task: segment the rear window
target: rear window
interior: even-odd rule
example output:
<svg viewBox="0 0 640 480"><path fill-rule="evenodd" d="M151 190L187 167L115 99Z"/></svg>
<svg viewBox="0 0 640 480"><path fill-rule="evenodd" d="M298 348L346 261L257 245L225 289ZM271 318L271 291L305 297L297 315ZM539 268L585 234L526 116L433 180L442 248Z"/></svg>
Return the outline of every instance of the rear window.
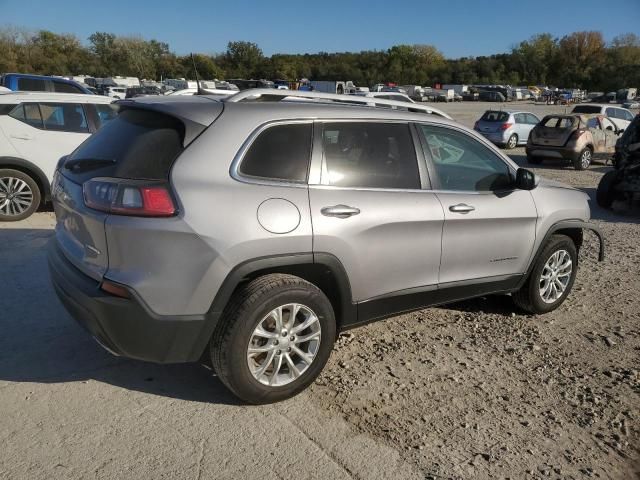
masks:
<svg viewBox="0 0 640 480"><path fill-rule="evenodd" d="M183 123L175 118L161 113L135 109L126 109L105 124L74 151L66 160L64 166L64 175L79 183L98 176L104 176L133 179L167 180L171 166L177 157L183 150L183 143L185 131Z"/></svg>
<svg viewBox="0 0 640 480"><path fill-rule="evenodd" d="M23 91L46 91L46 82L44 79L26 78L18 78L18 90Z"/></svg>
<svg viewBox="0 0 640 480"><path fill-rule="evenodd" d="M549 128L553 128L566 129L572 127L576 119L572 117L548 117L542 121L542 126Z"/></svg>
<svg viewBox="0 0 640 480"><path fill-rule="evenodd" d="M601 111L601 107L593 105L578 105L573 108L572 112L575 113L600 113Z"/></svg>
<svg viewBox="0 0 640 480"><path fill-rule="evenodd" d="M507 121L509 117L509 113L501 111L486 111L481 118L481 121L494 122L503 122Z"/></svg>

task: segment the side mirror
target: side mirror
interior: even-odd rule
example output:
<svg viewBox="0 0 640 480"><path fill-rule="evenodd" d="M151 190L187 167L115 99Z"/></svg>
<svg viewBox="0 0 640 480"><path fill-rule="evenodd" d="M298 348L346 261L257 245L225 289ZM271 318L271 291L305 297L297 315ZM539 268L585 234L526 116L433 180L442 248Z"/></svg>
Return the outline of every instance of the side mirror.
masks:
<svg viewBox="0 0 640 480"><path fill-rule="evenodd" d="M536 186L536 178L534 173L529 170L523 168L519 168L516 173L515 188L523 190L533 190Z"/></svg>

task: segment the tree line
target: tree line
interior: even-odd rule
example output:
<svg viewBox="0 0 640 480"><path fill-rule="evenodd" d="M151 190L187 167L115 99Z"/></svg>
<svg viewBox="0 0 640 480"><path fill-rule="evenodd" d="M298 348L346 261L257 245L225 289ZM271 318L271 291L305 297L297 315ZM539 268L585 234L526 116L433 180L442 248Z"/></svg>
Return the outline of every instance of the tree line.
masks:
<svg viewBox="0 0 640 480"><path fill-rule="evenodd" d="M332 53L265 55L256 43L241 41L231 41L223 53L194 53L195 64L201 79L257 78L295 80L306 78L314 80L352 80L356 85L369 86L379 82L395 82L402 85L432 85L436 83L477 84L542 85L580 88L595 91L610 91L626 87L640 86L640 37L632 33L620 35L607 43L599 31L580 31L558 38L546 33L536 35L515 45L510 52L486 56L448 59L433 45L397 45L385 50ZM34 73L48 75L87 75L102 77L119 75L158 80L162 78L194 78L191 56L175 54L165 42L103 32L93 33L85 44L74 34L60 34L45 30L31 31L14 27L0 28L0 72Z"/></svg>

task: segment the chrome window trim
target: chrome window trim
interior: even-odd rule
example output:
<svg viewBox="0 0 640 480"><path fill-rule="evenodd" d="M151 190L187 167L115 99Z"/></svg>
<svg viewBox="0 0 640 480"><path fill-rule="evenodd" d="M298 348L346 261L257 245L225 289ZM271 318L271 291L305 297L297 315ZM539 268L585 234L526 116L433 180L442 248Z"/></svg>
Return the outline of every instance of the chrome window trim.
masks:
<svg viewBox="0 0 640 480"><path fill-rule="evenodd" d="M244 183L268 186L288 187L297 188L307 188L309 175L313 156L314 136L313 129L314 119L281 119L263 123L255 129L252 132L244 142L234 157L229 170L230 176L237 181ZM288 125L294 125L297 124L307 124L311 125L312 130L309 159L309 164L307 172L307 180L301 181L295 181L263 177L253 176L240 173L240 167L243 159L246 154L258 136L266 130L275 126Z"/></svg>

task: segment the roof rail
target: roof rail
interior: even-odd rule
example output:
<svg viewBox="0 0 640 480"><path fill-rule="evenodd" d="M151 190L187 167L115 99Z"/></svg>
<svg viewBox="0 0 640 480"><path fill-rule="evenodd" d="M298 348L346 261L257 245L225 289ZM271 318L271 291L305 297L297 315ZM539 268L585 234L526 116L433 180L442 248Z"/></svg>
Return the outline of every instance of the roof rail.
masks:
<svg viewBox="0 0 640 480"><path fill-rule="evenodd" d="M397 101L356 95L342 94L334 94L310 91L288 90L266 89L248 89L230 96L223 100L225 102L238 103L238 102L255 100L270 101L296 100L296 99L326 103L334 102L344 105L378 107L386 106L391 107L399 107L411 112L423 113L437 115L448 119L453 120L450 115L436 108L422 104Z"/></svg>

